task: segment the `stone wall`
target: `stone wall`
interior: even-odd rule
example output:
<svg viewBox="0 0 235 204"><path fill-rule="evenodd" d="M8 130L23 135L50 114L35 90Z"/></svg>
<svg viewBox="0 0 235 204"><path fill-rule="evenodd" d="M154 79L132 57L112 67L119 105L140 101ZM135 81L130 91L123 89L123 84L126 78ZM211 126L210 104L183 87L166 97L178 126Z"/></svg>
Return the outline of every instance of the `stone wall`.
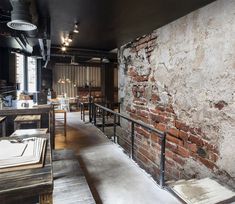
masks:
<svg viewBox="0 0 235 204"><path fill-rule="evenodd" d="M169 179L189 178L211 176L215 175L224 181L228 181L231 185L235 186L235 62L235 0L220 0L191 13L169 24L135 40L119 48L119 98L123 102L122 113L130 115L132 118L143 121L162 131L167 131L166 156L166 173ZM138 163L155 177L158 175L159 149L160 149L159 140L157 136L137 127L136 132L136 159Z"/></svg>

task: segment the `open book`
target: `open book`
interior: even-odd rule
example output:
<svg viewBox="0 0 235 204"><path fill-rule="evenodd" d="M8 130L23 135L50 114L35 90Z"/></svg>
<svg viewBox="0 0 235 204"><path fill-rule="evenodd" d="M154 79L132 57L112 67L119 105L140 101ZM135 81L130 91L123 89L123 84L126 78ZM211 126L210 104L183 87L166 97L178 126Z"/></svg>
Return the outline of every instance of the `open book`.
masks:
<svg viewBox="0 0 235 204"><path fill-rule="evenodd" d="M23 169L22 168L22 167L26 168L30 168L31 167L26 165L33 165L32 168L34 167L38 167L43 165L46 143L46 138L34 137L29 137L31 138L20 139L0 140L0 172L3 172L11 170L8 168L13 168L12 170Z"/></svg>

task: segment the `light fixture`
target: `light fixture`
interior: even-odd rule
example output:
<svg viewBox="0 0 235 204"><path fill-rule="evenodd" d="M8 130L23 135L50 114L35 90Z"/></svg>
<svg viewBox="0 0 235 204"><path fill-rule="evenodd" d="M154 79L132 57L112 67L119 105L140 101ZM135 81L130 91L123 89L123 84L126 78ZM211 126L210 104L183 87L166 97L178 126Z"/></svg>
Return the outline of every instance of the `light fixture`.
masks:
<svg viewBox="0 0 235 204"><path fill-rule="evenodd" d="M72 42L72 34L70 33L68 37L68 42Z"/></svg>
<svg viewBox="0 0 235 204"><path fill-rule="evenodd" d="M61 49L63 52L66 51L66 48L63 44L61 48Z"/></svg>
<svg viewBox="0 0 235 204"><path fill-rule="evenodd" d="M75 33L79 33L78 27L78 23L75 23L73 32Z"/></svg>

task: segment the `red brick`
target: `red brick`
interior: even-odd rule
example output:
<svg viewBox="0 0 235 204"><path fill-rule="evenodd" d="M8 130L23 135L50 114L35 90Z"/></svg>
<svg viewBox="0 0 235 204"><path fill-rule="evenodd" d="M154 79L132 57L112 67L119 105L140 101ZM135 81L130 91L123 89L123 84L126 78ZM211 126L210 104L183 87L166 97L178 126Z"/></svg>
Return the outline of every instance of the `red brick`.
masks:
<svg viewBox="0 0 235 204"><path fill-rule="evenodd" d="M188 134L185 132L181 130L180 129L178 137L181 138L181 139L186 141L188 138Z"/></svg>
<svg viewBox="0 0 235 204"><path fill-rule="evenodd" d="M157 106L155 110L158 111L162 112L166 110L165 109L163 106Z"/></svg>
<svg viewBox="0 0 235 204"><path fill-rule="evenodd" d="M197 145L193 143L188 143L185 145L186 147L187 148L192 152L195 153L197 152Z"/></svg>
<svg viewBox="0 0 235 204"><path fill-rule="evenodd" d="M188 139L189 141L196 144L196 145L201 147L202 145L203 147L203 143L202 139L197 136L190 134L189 138Z"/></svg>
<svg viewBox="0 0 235 204"><path fill-rule="evenodd" d="M180 156L188 158L190 154L189 155L189 150L188 150L183 147L179 146L178 145L177 152Z"/></svg>
<svg viewBox="0 0 235 204"><path fill-rule="evenodd" d="M140 127L136 126L135 129L135 131L141 135L142 135L147 138L151 137L150 136L150 133L144 129Z"/></svg>
<svg viewBox="0 0 235 204"><path fill-rule="evenodd" d="M182 166L185 164L185 160L179 156L175 154L174 153L173 159L174 161Z"/></svg>
<svg viewBox="0 0 235 204"><path fill-rule="evenodd" d="M165 123L166 122L166 118L163 116L158 115L156 114L150 113L150 117L152 121L159 123Z"/></svg>
<svg viewBox="0 0 235 204"><path fill-rule="evenodd" d="M209 154L209 160L213 161L211 162L216 162L219 158L220 157L216 154L211 152Z"/></svg>
<svg viewBox="0 0 235 204"><path fill-rule="evenodd" d="M207 167L207 168L212 169L216 168L216 165L212 162L207 159L199 157L198 156L199 161Z"/></svg>
<svg viewBox="0 0 235 204"><path fill-rule="evenodd" d="M174 152L176 151L177 147L177 145L168 141L166 141L166 148Z"/></svg>
<svg viewBox="0 0 235 204"><path fill-rule="evenodd" d="M129 76L134 77L138 75L135 68L131 67L130 69L129 67L128 74Z"/></svg>
<svg viewBox="0 0 235 204"><path fill-rule="evenodd" d="M158 135L155 133L151 133L151 140L155 142L160 144L160 139L159 135Z"/></svg>
<svg viewBox="0 0 235 204"><path fill-rule="evenodd" d="M133 113L130 113L130 117L135 120L139 120L141 118L139 116Z"/></svg>
<svg viewBox="0 0 235 204"><path fill-rule="evenodd" d="M179 135L179 130L178 130L174 128L170 128L168 131L169 134L173 136L178 137Z"/></svg>
<svg viewBox="0 0 235 204"><path fill-rule="evenodd" d="M172 151L166 150L165 153L166 158L170 158L173 159L174 157L174 153Z"/></svg>
<svg viewBox="0 0 235 204"><path fill-rule="evenodd" d="M174 111L172 107L168 107L167 106L166 111L170 113L174 113Z"/></svg>
<svg viewBox="0 0 235 204"><path fill-rule="evenodd" d="M156 130L157 129L160 131L165 132L166 130L166 125L162 123L158 123L156 126Z"/></svg>
<svg viewBox="0 0 235 204"><path fill-rule="evenodd" d="M152 94L151 98L152 102L156 102L161 100L160 99L158 95L154 94Z"/></svg>
<svg viewBox="0 0 235 204"><path fill-rule="evenodd" d="M188 132L189 128L186 124L181 122L177 120L175 122L175 127L178 129L182 130L186 132Z"/></svg>
<svg viewBox="0 0 235 204"><path fill-rule="evenodd" d="M171 142L177 145L183 146L183 141L175 137L168 134L166 136L166 140Z"/></svg>
<svg viewBox="0 0 235 204"><path fill-rule="evenodd" d="M211 144L206 141L204 141L204 145L207 149L208 150L209 150L217 154L219 154L218 147L215 145Z"/></svg>

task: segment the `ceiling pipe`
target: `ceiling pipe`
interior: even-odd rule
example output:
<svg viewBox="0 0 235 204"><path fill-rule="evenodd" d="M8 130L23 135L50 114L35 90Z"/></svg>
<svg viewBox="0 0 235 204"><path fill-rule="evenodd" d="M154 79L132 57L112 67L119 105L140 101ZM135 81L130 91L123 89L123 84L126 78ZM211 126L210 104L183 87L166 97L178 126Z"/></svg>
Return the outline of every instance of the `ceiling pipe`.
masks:
<svg viewBox="0 0 235 204"><path fill-rule="evenodd" d="M11 28L12 29L22 31L30 31L38 29L35 23L37 19L37 15L36 10L35 3L34 1L26 0L10 0L13 9L11 12L11 21L7 23L7 26ZM34 13L34 17L33 18L35 22L33 24L32 19L32 13Z"/></svg>
<svg viewBox="0 0 235 204"><path fill-rule="evenodd" d="M42 56L44 61L46 60L45 48L44 47L43 39L39 38L38 40L39 42L41 53Z"/></svg>

